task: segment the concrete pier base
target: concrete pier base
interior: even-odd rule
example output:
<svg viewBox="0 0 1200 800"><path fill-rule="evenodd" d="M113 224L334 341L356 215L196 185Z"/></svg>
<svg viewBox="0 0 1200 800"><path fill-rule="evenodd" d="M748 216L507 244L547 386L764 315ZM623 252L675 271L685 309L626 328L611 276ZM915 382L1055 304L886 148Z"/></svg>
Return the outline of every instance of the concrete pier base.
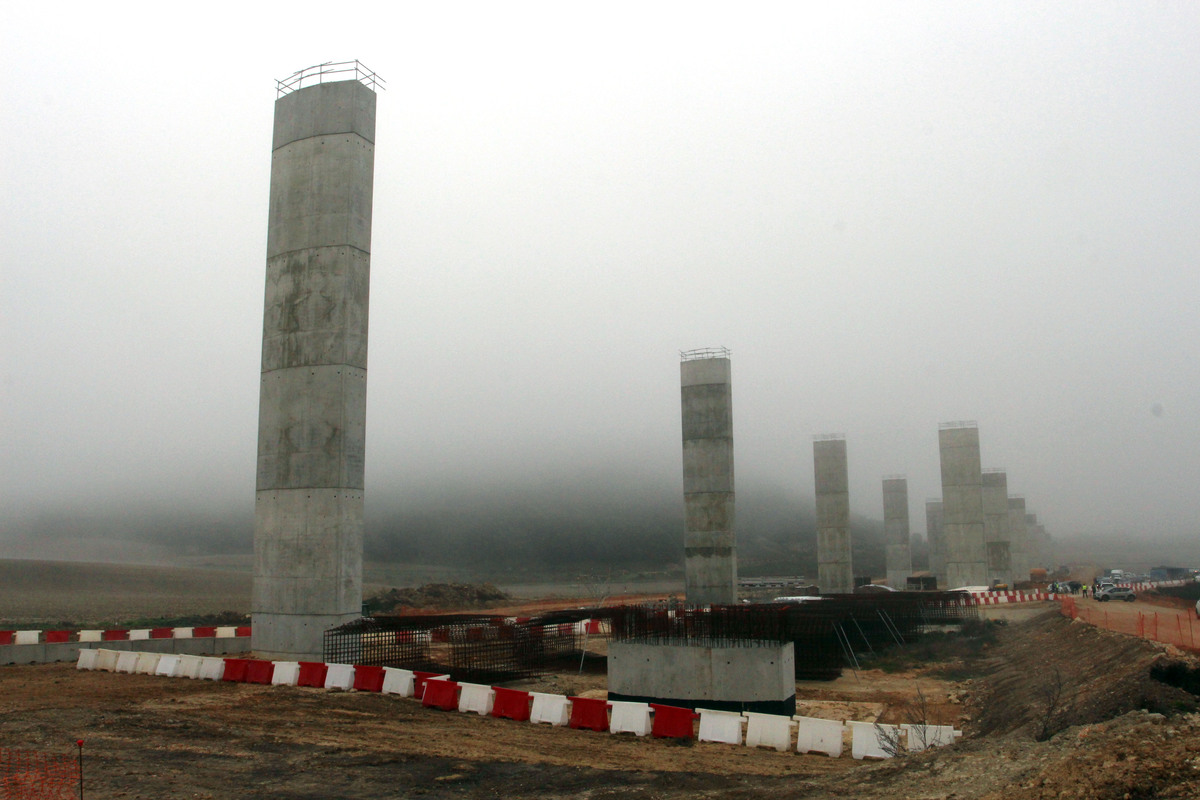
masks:
<svg viewBox="0 0 1200 800"><path fill-rule="evenodd" d="M793 643L747 641L736 647L709 647L700 645L611 642L608 651L609 699L660 703L683 707L793 715L795 711L795 663Z"/></svg>

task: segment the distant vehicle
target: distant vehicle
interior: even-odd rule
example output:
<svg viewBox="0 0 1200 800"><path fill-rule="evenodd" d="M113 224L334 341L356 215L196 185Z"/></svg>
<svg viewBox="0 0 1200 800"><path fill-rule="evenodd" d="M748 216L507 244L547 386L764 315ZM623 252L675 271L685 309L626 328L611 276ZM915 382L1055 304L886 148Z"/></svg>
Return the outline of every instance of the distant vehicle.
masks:
<svg viewBox="0 0 1200 800"><path fill-rule="evenodd" d="M885 593L898 591L894 588L889 586L878 584L865 584L855 588L854 593L864 594L869 593Z"/></svg>
<svg viewBox="0 0 1200 800"><path fill-rule="evenodd" d="M1132 589L1126 586L1111 586L1113 587L1103 588L1097 593L1096 597L1099 601L1104 602L1116 599L1121 599L1127 602L1131 602L1135 600L1135 595Z"/></svg>

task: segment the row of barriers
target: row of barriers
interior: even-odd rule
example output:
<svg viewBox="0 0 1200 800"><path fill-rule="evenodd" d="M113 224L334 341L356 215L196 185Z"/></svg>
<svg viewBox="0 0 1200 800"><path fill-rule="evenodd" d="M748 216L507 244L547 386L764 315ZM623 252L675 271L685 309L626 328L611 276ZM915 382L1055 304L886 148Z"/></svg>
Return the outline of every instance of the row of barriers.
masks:
<svg viewBox="0 0 1200 800"><path fill-rule="evenodd" d="M1062 613L1069 618L1083 621L1096 627L1174 646L1184 650L1200 652L1200 621L1193 612L1164 610L1126 612L1113 610L1111 614L1106 604L1079 604L1071 596L1064 596L1059 599Z"/></svg>
<svg viewBox="0 0 1200 800"><path fill-rule="evenodd" d="M676 707L663 704L571 696L452 681L448 675L390 667L313 662L273 661L96 649L80 650L77 669L269 685L281 685L390 694L418 699L424 707L582 730L770 748L840 757L848 735L853 759L888 758L904 751L915 752L951 743L962 734L949 726L921 725L889 725L866 722L846 722L808 717Z"/></svg>
<svg viewBox="0 0 1200 800"><path fill-rule="evenodd" d="M166 627L139 629L35 630L0 630L0 645L29 645L77 642L81 643L94 642L128 641L168 639L213 638L227 638L250 637L251 626L197 626L193 627Z"/></svg>

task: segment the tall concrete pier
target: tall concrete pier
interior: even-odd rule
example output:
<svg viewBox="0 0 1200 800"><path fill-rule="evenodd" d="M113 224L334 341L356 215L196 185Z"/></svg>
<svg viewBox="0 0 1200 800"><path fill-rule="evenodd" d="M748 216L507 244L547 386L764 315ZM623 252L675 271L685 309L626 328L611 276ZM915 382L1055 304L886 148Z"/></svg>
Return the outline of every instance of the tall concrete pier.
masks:
<svg viewBox="0 0 1200 800"><path fill-rule="evenodd" d="M1006 584L1011 587L1014 579L1013 575L1011 555L1011 538L1009 532L1007 479L1006 472L1002 469L984 469L981 476L982 482L982 502L984 518L984 535L989 585L995 582Z"/></svg>
<svg viewBox="0 0 1200 800"><path fill-rule="evenodd" d="M981 586L987 584L986 551L984 541L984 520L982 502L982 475L978 428L974 422L952 422L939 425L939 442L943 504L943 520L947 582L947 590L963 586Z"/></svg>
<svg viewBox="0 0 1200 800"><path fill-rule="evenodd" d="M814 465L818 569L818 585L822 594L853 592L854 578L852 565L847 453L845 437L839 433L814 436Z"/></svg>
<svg viewBox="0 0 1200 800"><path fill-rule="evenodd" d="M1008 499L1010 548L1013 577L1016 582L1030 581L1030 570L1032 566L1029 549L1025 518L1026 512L1026 505L1025 498L1020 495L1010 495Z"/></svg>
<svg viewBox="0 0 1200 800"><path fill-rule="evenodd" d="M355 62L309 68L279 83L280 95L275 104L261 373L251 648L263 656L288 660L321 659L324 630L359 617L361 612L368 301L376 101L375 76Z"/></svg>
<svg viewBox="0 0 1200 800"><path fill-rule="evenodd" d="M681 352L681 389L685 539L684 548L686 601L694 605L737 603L737 577L735 539L735 506L730 353L726 348L706 348Z"/></svg>
<svg viewBox="0 0 1200 800"><path fill-rule="evenodd" d="M941 499L927 499L925 507L926 511L926 536L928 548L929 571L937 580L939 588L945 589L946 585L944 529L943 524L943 504Z"/></svg>
<svg viewBox="0 0 1200 800"><path fill-rule="evenodd" d="M910 528L907 479L903 475L884 476L883 483L883 511L887 582L889 587L904 590L907 586L907 578L911 575Z"/></svg>

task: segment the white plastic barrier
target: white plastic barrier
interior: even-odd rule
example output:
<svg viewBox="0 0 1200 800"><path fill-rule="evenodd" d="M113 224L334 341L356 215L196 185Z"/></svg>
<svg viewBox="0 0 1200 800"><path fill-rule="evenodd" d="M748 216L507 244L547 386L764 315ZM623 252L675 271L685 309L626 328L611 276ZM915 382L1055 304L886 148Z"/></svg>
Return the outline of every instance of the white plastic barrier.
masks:
<svg viewBox="0 0 1200 800"><path fill-rule="evenodd" d="M648 703L628 701L609 701L612 711L610 723L610 733L616 734L626 732L633 733L637 736L645 736L651 732L651 711Z"/></svg>
<svg viewBox="0 0 1200 800"><path fill-rule="evenodd" d="M76 668L80 670L95 670L98 651L94 649L86 648L81 648L78 652L78 658Z"/></svg>
<svg viewBox="0 0 1200 800"><path fill-rule="evenodd" d="M700 723L698 737L699 741L715 742L742 745L742 724L743 718L740 712L725 711L697 708L696 712L700 714Z"/></svg>
<svg viewBox="0 0 1200 800"><path fill-rule="evenodd" d="M491 713L494 704L495 692L490 686L459 682L460 692L458 710L462 712L473 712L485 716Z"/></svg>
<svg viewBox="0 0 1200 800"><path fill-rule="evenodd" d="M788 751L791 747L791 729L794 721L787 716L750 712L742 712L747 719L746 738L746 747L756 747L760 746L771 747L781 752Z"/></svg>
<svg viewBox="0 0 1200 800"><path fill-rule="evenodd" d="M138 674L154 675L156 671L161 655L157 653L139 652L135 669Z"/></svg>
<svg viewBox="0 0 1200 800"><path fill-rule="evenodd" d="M21 630L15 632L13 643L17 645L39 644L40 630Z"/></svg>
<svg viewBox="0 0 1200 800"><path fill-rule="evenodd" d="M94 669L112 672L116 670L117 659L119 654L117 651L104 649L96 649L97 655Z"/></svg>
<svg viewBox="0 0 1200 800"><path fill-rule="evenodd" d="M298 682L300 666L298 662L282 661L275 661L271 681L272 685L284 685L295 686Z"/></svg>
<svg viewBox="0 0 1200 800"><path fill-rule="evenodd" d="M198 679L203 660L201 656L185 654L178 656L179 662L174 674L175 677L179 677L193 679Z"/></svg>
<svg viewBox="0 0 1200 800"><path fill-rule="evenodd" d="M236 626L224 626L220 627L217 627L215 633L215 638L236 638L237 634L237 630Z"/></svg>
<svg viewBox="0 0 1200 800"><path fill-rule="evenodd" d="M530 723L548 723L554 726L566 726L569 721L569 699L564 695L558 695L545 693L531 692L533 700L530 713Z"/></svg>
<svg viewBox="0 0 1200 800"><path fill-rule="evenodd" d="M220 681L223 677L225 666L225 662L223 658L215 657L202 657L198 678L204 680Z"/></svg>
<svg viewBox="0 0 1200 800"><path fill-rule="evenodd" d="M847 723L850 727L852 732L852 758L860 760L866 758L892 758L895 754L894 748L886 743L889 738L894 745L899 745L900 730L899 726L866 722L859 722L851 721Z"/></svg>
<svg viewBox="0 0 1200 800"><path fill-rule="evenodd" d="M930 747L936 747L952 744L957 737L961 736L961 732L955 731L952 726L914 725L904 724L899 727L905 730L907 738L907 749L912 752L920 752Z"/></svg>
<svg viewBox="0 0 1200 800"><path fill-rule="evenodd" d="M78 633L78 642L101 642L103 631L101 630L80 630Z"/></svg>
<svg viewBox="0 0 1200 800"><path fill-rule="evenodd" d="M842 722L802 716L792 717L797 723L797 753L820 752L835 758L841 756L844 748L844 726Z"/></svg>
<svg viewBox="0 0 1200 800"><path fill-rule="evenodd" d="M179 656L171 654L163 654L159 660L154 673L159 676L170 677L174 677L177 668L179 663Z"/></svg>
<svg viewBox="0 0 1200 800"><path fill-rule="evenodd" d="M118 654L115 671L121 673L133 674L136 669L138 652L130 651L123 651Z"/></svg>
<svg viewBox="0 0 1200 800"><path fill-rule="evenodd" d="M328 664L326 678L324 686L325 689L335 689L344 691L348 691L352 688L354 679L354 669L353 665L341 664Z"/></svg>
<svg viewBox="0 0 1200 800"><path fill-rule="evenodd" d="M415 690L415 677L413 671L401 668L384 667L384 680L382 688L383 693L395 694L405 697L413 697Z"/></svg>
<svg viewBox="0 0 1200 800"><path fill-rule="evenodd" d="M173 629L173 638L178 639L188 639L193 638L193 627L177 627Z"/></svg>
<svg viewBox="0 0 1200 800"><path fill-rule="evenodd" d="M128 633L128 639L132 641L147 640L151 638L151 629L131 629Z"/></svg>

